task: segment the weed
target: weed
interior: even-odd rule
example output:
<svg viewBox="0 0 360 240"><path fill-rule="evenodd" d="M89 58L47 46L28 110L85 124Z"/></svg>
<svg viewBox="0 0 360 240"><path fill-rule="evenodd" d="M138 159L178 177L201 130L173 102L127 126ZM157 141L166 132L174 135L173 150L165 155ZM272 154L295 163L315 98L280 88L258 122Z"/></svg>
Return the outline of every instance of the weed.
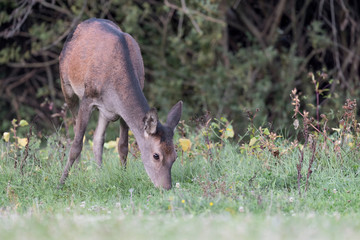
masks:
<svg viewBox="0 0 360 240"><path fill-rule="evenodd" d="M0 196L1 211L48 213L68 212L96 214L106 214L120 211L124 215L143 215L170 214L174 216L212 214L227 214L234 215L247 213L274 214L278 213L288 215L306 212L329 213L337 212L346 213L359 211L359 192L356 188L360 171L358 156L360 126L356 118L356 100L347 100L343 107L338 126L331 128L327 116L318 108L312 113L306 109L295 88L291 93L291 101L294 111L294 127L299 135L293 139L288 139L274 132L271 127L255 126L254 120L259 110L254 113L248 112L250 122L247 133L243 135L236 134L231 121L225 118L211 118L209 113L201 118L195 128L190 127L186 121L182 120L175 137L179 160L175 162L172 172L174 187L172 191L164 191L154 188L146 174L133 136L129 132L129 162L126 170L120 167L116 146L116 140L107 141L104 151L104 165L100 170L95 167L91 146L91 140L85 139L83 152L78 168L71 171L72 177L62 189L56 189L68 150L67 133L60 129L52 135L40 138L33 128L22 121L13 121L11 130L3 134L3 138L0 142L0 189L4 194ZM316 94L321 94L320 89L314 84Z"/></svg>

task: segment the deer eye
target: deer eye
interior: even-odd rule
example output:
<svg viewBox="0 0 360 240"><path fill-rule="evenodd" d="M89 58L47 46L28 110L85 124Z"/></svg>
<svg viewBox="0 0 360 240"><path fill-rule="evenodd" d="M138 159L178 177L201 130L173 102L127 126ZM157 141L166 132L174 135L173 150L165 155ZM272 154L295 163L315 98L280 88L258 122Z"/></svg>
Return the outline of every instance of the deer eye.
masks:
<svg viewBox="0 0 360 240"><path fill-rule="evenodd" d="M154 155L153 153L153 157L155 160L159 160L160 157L159 156L156 152Z"/></svg>

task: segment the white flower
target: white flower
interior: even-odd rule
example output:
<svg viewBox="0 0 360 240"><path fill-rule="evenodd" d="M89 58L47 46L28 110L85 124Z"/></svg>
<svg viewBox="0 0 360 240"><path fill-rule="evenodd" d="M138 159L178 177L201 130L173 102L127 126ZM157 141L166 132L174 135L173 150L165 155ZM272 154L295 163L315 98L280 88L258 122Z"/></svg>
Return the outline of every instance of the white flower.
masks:
<svg viewBox="0 0 360 240"><path fill-rule="evenodd" d="M245 211L244 207L242 206L240 206L238 210L239 210L240 213L244 213Z"/></svg>
<svg viewBox="0 0 360 240"><path fill-rule="evenodd" d="M294 198L293 197L289 197L289 201L290 203L294 202Z"/></svg>
<svg viewBox="0 0 360 240"><path fill-rule="evenodd" d="M337 192L337 190L335 189L333 189L333 193L336 194Z"/></svg>
<svg viewBox="0 0 360 240"><path fill-rule="evenodd" d="M293 123L295 131L299 126L299 120L297 119L296 118L294 122Z"/></svg>
<svg viewBox="0 0 360 240"><path fill-rule="evenodd" d="M81 208L85 208L86 202L84 201L82 202L81 202L80 206Z"/></svg>
<svg viewBox="0 0 360 240"><path fill-rule="evenodd" d="M177 182L175 186L177 187L175 188L180 188L180 183Z"/></svg>

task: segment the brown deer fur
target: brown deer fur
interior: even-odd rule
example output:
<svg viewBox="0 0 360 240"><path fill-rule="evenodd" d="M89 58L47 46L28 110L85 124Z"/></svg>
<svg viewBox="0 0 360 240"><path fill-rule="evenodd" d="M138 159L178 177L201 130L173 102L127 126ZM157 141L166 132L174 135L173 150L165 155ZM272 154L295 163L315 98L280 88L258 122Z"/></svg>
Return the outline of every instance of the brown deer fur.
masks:
<svg viewBox="0 0 360 240"><path fill-rule="evenodd" d="M82 149L83 137L93 108L99 109L98 125L94 134L93 149L96 161L101 167L105 130L109 122L120 118L120 133L118 150L122 164L126 166L126 159L128 151L128 127L132 130L139 146L144 167L155 186L171 189L171 168L176 158L176 154L172 139L174 130L180 119L182 110L182 102L180 101L171 109L168 115L166 124L161 124L159 120L155 109L150 109L142 90L144 86L144 67L139 45L129 34L122 32L120 28L112 22L108 20L93 18L80 23L68 37L60 56L60 74L63 94L72 114L76 116L75 135L60 183L64 183L74 162L80 155Z"/></svg>

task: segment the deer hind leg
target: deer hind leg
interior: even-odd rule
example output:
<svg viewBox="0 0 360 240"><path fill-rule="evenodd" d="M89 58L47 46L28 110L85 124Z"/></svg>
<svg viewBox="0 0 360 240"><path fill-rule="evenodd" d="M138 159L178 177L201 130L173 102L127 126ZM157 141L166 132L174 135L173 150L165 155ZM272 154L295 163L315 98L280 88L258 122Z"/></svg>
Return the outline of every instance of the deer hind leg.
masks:
<svg viewBox="0 0 360 240"><path fill-rule="evenodd" d="M74 131L75 133L76 119L77 114L78 116L79 103L79 99L78 97L73 90L70 84L68 83L60 76L61 80L61 84L63 93L65 100L66 103L71 113L73 121ZM76 163L80 162L79 161L80 155L79 155L76 160ZM68 144L70 141L70 139L68 139Z"/></svg>
<svg viewBox="0 0 360 240"><path fill-rule="evenodd" d="M127 156L128 152L128 132L129 128L125 121L121 118L120 121L120 133L118 145L118 152L120 157L121 165L124 167L126 167Z"/></svg>
<svg viewBox="0 0 360 240"><path fill-rule="evenodd" d="M73 90L70 84L65 84L63 80L62 81L62 89L65 100L66 103L72 115L73 119L74 127L76 124L76 117L78 113L79 102L79 98L78 97Z"/></svg>
<svg viewBox="0 0 360 240"><path fill-rule="evenodd" d="M104 143L105 131L109 122L100 111L98 122L93 138L93 154L94 152L95 159L99 167L100 167L102 163L102 159L103 147Z"/></svg>
<svg viewBox="0 0 360 240"><path fill-rule="evenodd" d="M86 129L89 120L92 112L91 101L90 99L83 98L80 103L79 111L78 112L77 121L75 127L75 136L72 144L70 150L67 163L63 172L62 176L60 180L60 184L64 184L65 181L74 162L79 156L81 152L83 144L83 139Z"/></svg>

